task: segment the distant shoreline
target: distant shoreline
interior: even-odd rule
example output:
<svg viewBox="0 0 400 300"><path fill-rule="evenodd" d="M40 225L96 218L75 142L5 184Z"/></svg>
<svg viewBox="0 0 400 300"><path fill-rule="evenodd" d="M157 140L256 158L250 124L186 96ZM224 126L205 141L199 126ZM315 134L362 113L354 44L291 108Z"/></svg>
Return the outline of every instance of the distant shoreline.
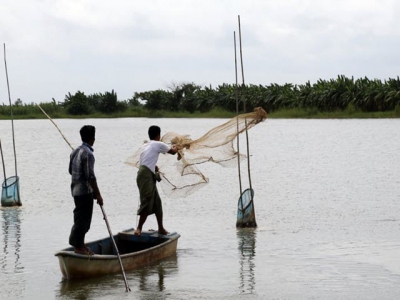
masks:
<svg viewBox="0 0 400 300"><path fill-rule="evenodd" d="M73 115L62 113L55 113L49 117L56 119L79 119L102 118L224 118L229 119L235 117L236 113L218 109L205 113L196 112L194 113L183 112L161 111L130 110L120 113L114 113L110 114L98 113L83 115ZM350 110L327 112L322 112L314 110L298 109L282 109L268 114L268 118L275 119L347 119L388 118L400 118L400 113L396 110L381 112L366 112ZM16 114L13 116L14 120L39 119L46 119L47 117L42 113L38 111L38 112L21 115ZM11 120L11 116L0 114L0 120Z"/></svg>

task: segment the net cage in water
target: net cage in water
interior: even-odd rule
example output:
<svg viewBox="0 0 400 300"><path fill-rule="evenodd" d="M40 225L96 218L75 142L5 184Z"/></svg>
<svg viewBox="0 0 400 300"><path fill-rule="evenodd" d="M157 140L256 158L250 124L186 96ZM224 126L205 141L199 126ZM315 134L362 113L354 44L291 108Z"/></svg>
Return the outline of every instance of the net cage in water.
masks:
<svg viewBox="0 0 400 300"><path fill-rule="evenodd" d="M253 202L254 194L254 190L252 189L246 189L241 195L238 201L237 221L236 226L237 227L257 227L255 215L254 203Z"/></svg>
<svg viewBox="0 0 400 300"><path fill-rule="evenodd" d="M2 186L1 205L4 206L10 206L21 205L19 187L19 177L17 176L13 176L8 178L3 182Z"/></svg>

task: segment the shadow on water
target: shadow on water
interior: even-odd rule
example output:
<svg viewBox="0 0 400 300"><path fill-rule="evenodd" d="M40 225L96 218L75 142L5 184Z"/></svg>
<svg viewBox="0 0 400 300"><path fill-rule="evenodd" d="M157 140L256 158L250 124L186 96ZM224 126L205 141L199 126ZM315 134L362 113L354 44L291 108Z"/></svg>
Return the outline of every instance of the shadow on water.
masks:
<svg viewBox="0 0 400 300"><path fill-rule="evenodd" d="M256 283L255 276L255 264L254 260L256 252L256 228L242 228L237 230L238 243L239 257L239 262L240 266L239 271L239 289L240 293L245 294L251 294L254 292Z"/></svg>
<svg viewBox="0 0 400 300"><path fill-rule="evenodd" d="M177 272L177 256L175 255L160 261L149 265L145 267L130 271L125 272L132 294L135 293L135 299L161 299L165 297L164 293L166 289L164 278L172 275ZM112 298L122 296L125 291L125 284L121 273L96 278L75 280L62 280L59 285L59 290L56 294L56 298L75 299L79 300L87 299Z"/></svg>
<svg viewBox="0 0 400 300"><path fill-rule="evenodd" d="M11 291L13 295L8 295L10 299L17 296L21 293L20 287L23 286L21 277L24 269L20 261L21 253L21 208L15 207L5 208L1 207L2 217L2 239L3 241L2 254L0 261L1 270L3 275L7 276L7 281L9 285L13 285L16 287Z"/></svg>

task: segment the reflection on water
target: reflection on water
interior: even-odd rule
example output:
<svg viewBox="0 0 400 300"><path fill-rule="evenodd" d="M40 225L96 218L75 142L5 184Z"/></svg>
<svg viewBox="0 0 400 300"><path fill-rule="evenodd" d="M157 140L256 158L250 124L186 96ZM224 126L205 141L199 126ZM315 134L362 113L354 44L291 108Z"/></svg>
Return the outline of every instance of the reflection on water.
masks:
<svg viewBox="0 0 400 300"><path fill-rule="evenodd" d="M20 262L21 250L21 208L12 207L10 208L2 208L2 225L3 245L2 250L3 254L0 260L1 270L3 274L7 275L8 284L21 283L15 285L15 289L8 291L7 295L1 294L5 296L9 299L21 296L21 290L19 287L23 286L23 281L21 277L24 274L21 274L24 268Z"/></svg>
<svg viewBox="0 0 400 300"><path fill-rule="evenodd" d="M62 280L60 283L60 288L57 297L72 299L93 299L100 296L105 296L105 293L107 293L107 290L112 289L118 286L120 279L118 275L105 276L97 278L88 279L70 280Z"/></svg>
<svg viewBox="0 0 400 300"><path fill-rule="evenodd" d="M140 269L125 272L127 280L133 294L137 290L142 291L140 298L143 299L156 299L153 297L162 295L166 288L164 280L167 276L170 276L177 271L177 256L175 255ZM60 282L60 288L57 297L71 299L92 299L107 298L107 293L115 294L115 290L121 289L121 294L125 292L125 284L121 273L96 278L75 280L64 280Z"/></svg>
<svg viewBox="0 0 400 300"><path fill-rule="evenodd" d="M177 272L178 268L177 260L177 256L174 255L161 261L143 268L136 270L132 271L130 278L134 281L138 283L138 290L140 290L140 299L165 299L165 293L168 289L165 283L165 278L173 276Z"/></svg>
<svg viewBox="0 0 400 300"><path fill-rule="evenodd" d="M251 294L254 292L256 283L255 276L255 264L254 260L256 251L256 229L252 228L243 228L237 230L238 243L239 257L239 262L240 266L239 273L240 281L239 285L239 289L242 294Z"/></svg>
<svg viewBox="0 0 400 300"><path fill-rule="evenodd" d="M1 260L1 265L2 271L7 273L12 272L19 273L23 268L19 261L20 257L21 241L21 234L20 209L16 208L3 208L2 210L3 222L2 220L3 243L3 256Z"/></svg>
<svg viewBox="0 0 400 300"><path fill-rule="evenodd" d="M153 290L163 291L165 288L164 284L165 270L163 264L158 264L155 269L144 268L139 270L139 282L140 290L144 291ZM158 277L158 281L157 279L154 283L154 279L151 277L154 273L159 276ZM156 286L155 288L153 287Z"/></svg>

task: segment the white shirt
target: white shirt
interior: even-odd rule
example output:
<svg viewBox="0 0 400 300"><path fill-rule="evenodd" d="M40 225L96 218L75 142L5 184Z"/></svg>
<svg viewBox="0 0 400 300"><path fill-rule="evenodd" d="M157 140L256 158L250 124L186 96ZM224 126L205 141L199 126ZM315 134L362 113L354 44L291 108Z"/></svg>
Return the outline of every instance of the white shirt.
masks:
<svg viewBox="0 0 400 300"><path fill-rule="evenodd" d="M170 146L163 142L152 140L150 140L150 141L142 145L139 163L139 164L148 167L154 174L155 172L155 167L157 163L159 154L162 153L164 154L168 152L171 148Z"/></svg>

